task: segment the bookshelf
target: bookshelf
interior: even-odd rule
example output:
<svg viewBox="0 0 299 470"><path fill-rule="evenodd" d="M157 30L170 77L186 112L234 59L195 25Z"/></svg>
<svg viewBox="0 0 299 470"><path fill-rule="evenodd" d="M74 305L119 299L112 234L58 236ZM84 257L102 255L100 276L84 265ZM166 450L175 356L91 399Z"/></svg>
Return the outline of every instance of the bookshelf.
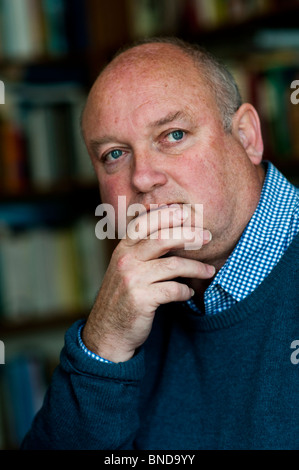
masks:
<svg viewBox="0 0 299 470"><path fill-rule="evenodd" d="M113 35L99 43L92 40L95 12L102 23L107 26L108 3L80 0L0 0L0 78L5 87L5 101L0 106L0 337L5 347L5 362L0 369L0 448L17 449L41 403L52 373L58 362L66 329L77 319L87 316L100 286L111 252L109 244L95 238L95 209L100 202L97 182L80 134L79 121L87 93L98 67L107 59L112 47L116 47Z"/></svg>
<svg viewBox="0 0 299 470"><path fill-rule="evenodd" d="M130 41L144 36L173 35L199 43L214 52L230 67L240 86L244 99L252 102L260 112L265 143L265 158L270 159L295 183L299 183L299 106L291 103L291 82L299 79L299 30L296 23L299 12L299 1L257 0L67 0L0 0L0 80L5 84L5 103L0 105L0 339L5 345L5 365L0 365L0 448L16 448L40 404L54 367L58 362L65 330L74 321L87 315L103 277L112 248L110 244L97 240L94 233L96 223L95 208L100 203L97 184L78 129L79 116L89 88L101 68L118 48Z"/></svg>

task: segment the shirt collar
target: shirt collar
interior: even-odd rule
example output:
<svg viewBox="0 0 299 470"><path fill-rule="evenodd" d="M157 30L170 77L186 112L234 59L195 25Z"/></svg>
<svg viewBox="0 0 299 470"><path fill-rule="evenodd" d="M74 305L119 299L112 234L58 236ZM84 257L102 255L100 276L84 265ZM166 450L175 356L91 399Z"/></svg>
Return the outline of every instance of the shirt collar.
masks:
<svg viewBox="0 0 299 470"><path fill-rule="evenodd" d="M241 300L260 283L276 263L289 244L291 231L298 233L298 212L299 203L298 192L271 163L267 162L267 171L258 206L234 250L207 290L207 295L217 284L237 301ZM246 282L240 283L240 277L246 277ZM271 256L271 261L268 260L269 252ZM260 265L266 268L259 269ZM293 217L296 211L296 218Z"/></svg>

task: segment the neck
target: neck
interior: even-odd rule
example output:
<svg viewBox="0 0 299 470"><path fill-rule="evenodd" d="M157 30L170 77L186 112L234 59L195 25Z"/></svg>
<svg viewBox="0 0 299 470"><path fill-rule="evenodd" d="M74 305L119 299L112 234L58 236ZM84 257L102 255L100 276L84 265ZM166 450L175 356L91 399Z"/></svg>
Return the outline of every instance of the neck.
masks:
<svg viewBox="0 0 299 470"><path fill-rule="evenodd" d="M259 202L261 193L265 178L265 168L260 164L256 169L256 182L255 197L250 197L252 205L245 219L243 213L241 218L240 223L236 225L235 231L225 235L222 239L214 240L200 250L199 259L200 261L211 265L216 268L216 273L221 269L234 249L257 207ZM211 283L214 278L206 280L191 279L188 285L193 288L198 297L202 298L205 291ZM228 245L227 240L231 240Z"/></svg>

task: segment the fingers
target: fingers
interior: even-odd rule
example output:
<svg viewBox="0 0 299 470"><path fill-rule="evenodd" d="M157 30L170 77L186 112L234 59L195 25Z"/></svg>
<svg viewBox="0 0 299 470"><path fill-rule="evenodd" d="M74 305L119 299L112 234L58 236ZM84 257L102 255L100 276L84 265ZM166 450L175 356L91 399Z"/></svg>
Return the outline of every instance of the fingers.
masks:
<svg viewBox="0 0 299 470"><path fill-rule="evenodd" d="M190 288L185 284L173 281L159 283L154 286L153 293L153 297L158 306L159 305L166 304L172 302L180 302L189 300L193 296L194 292L192 288Z"/></svg>
<svg viewBox="0 0 299 470"><path fill-rule="evenodd" d="M162 257L172 250L187 249L185 245L191 243L193 249L199 249L211 240L210 232L202 229L202 224L197 224L193 213L190 220L182 208L175 210L168 207L145 213L132 220L135 225L128 225L128 237L120 241L113 253L94 307L91 313L87 331L88 335L87 339L99 354L113 361L127 360L132 356L132 352L146 340L150 332L155 312L159 305L179 301L186 301L195 293L187 285L177 281L176 278L202 279L211 278L215 273L214 268L197 260L176 256ZM184 221L190 222L184 227Z"/></svg>
<svg viewBox="0 0 299 470"><path fill-rule="evenodd" d="M128 225L126 238L123 243L128 246L134 246L136 256L141 260L145 261L163 256L171 250L175 249L196 250L200 249L203 245L211 240L211 235L209 231L204 231L202 227L202 216L201 205L196 205L195 210L188 205L181 206L178 204L174 204L146 212L133 219Z"/></svg>
<svg viewBox="0 0 299 470"><path fill-rule="evenodd" d="M127 229L127 239L129 245L134 244L139 241L148 237L153 238L158 238L156 234L159 230L168 229L181 226L185 221L188 226L191 226L191 219L194 220L191 216L191 210L188 210L187 207L182 207L175 203L174 205L161 207L147 212L140 215L129 222ZM202 227L201 218L199 222L200 227Z"/></svg>
<svg viewBox="0 0 299 470"><path fill-rule="evenodd" d="M209 279L214 276L215 272L214 267L195 260L173 256L168 258L159 259L145 262L139 262L138 270L130 268L130 261L127 257L127 266L123 265L122 267L124 283L126 287L133 295L134 303L140 307L141 311L149 311L152 313L161 304L177 301L182 301L190 299L194 292L186 285L173 279L179 278L200 279Z"/></svg>
<svg viewBox="0 0 299 470"><path fill-rule="evenodd" d="M211 233L207 230L199 229L191 227L174 227L176 228L162 229L151 235L151 238L139 241L138 245L136 245L135 249L138 259L145 261L155 259L165 255L172 250L178 249L199 250L204 245L210 242L212 237Z"/></svg>
<svg viewBox="0 0 299 470"><path fill-rule="evenodd" d="M208 279L215 275L215 267L196 260L173 256L172 257L149 261L147 265L147 281L151 283L174 279L180 277L193 279Z"/></svg>

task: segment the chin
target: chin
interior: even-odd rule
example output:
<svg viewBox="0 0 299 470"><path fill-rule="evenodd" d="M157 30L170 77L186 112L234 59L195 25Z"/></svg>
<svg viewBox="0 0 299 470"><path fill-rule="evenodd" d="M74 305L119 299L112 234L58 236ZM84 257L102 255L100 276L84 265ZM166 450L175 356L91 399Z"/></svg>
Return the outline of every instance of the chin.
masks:
<svg viewBox="0 0 299 470"><path fill-rule="evenodd" d="M200 249L190 250L192 249L176 249L170 250L165 256L164 254L165 257L176 256L189 259L193 259L197 260L202 261L204 247Z"/></svg>

